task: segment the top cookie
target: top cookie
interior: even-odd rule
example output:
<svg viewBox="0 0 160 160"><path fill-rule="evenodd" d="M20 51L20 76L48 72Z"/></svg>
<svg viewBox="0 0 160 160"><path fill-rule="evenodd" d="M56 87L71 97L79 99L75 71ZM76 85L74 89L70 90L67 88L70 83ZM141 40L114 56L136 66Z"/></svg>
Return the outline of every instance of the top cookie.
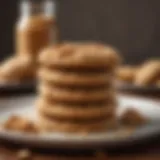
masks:
<svg viewBox="0 0 160 160"><path fill-rule="evenodd" d="M114 68L119 62L120 61L120 57L118 56L117 51L109 46L101 45L103 44L91 43L67 43L59 45L53 46L52 46L44 50L40 55L39 59L40 63L48 66L57 67L84 67L88 68L100 67L106 68L106 67L110 68Z"/></svg>

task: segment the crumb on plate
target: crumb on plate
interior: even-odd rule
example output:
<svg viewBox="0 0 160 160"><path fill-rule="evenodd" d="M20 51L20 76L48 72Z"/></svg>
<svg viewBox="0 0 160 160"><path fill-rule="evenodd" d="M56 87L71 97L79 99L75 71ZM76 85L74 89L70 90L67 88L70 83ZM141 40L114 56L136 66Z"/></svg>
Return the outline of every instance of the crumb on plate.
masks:
<svg viewBox="0 0 160 160"><path fill-rule="evenodd" d="M120 123L121 121L122 125L137 126L143 125L144 124L148 121L147 118L146 118L142 115L137 110L132 108L127 108L129 109L125 109L127 110L122 114L120 118Z"/></svg>
<svg viewBox="0 0 160 160"><path fill-rule="evenodd" d="M39 132L39 128L37 127L35 123L30 120L19 116L14 115L10 117L3 123L2 127L7 130L19 131L29 133L37 133Z"/></svg>

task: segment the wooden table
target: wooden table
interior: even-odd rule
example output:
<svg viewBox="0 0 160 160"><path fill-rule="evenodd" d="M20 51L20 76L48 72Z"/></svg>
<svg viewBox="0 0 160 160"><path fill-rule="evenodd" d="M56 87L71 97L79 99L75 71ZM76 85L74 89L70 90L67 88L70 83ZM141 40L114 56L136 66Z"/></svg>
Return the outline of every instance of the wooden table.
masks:
<svg viewBox="0 0 160 160"><path fill-rule="evenodd" d="M16 149L12 146L13 147L6 147L3 145L1 145L0 152L0 159L5 160L16 160L20 159L33 160L99 160L97 159L104 160L108 160L106 159L115 160L160 160L160 150L158 151L153 150L153 148L149 151L148 149L148 154L146 151L142 152L134 153L109 153L105 154L102 152L93 152L93 154L87 155L82 154L72 155L57 153L51 153L51 150L48 154L48 152L40 151L39 152L31 149L32 150L28 151L25 149L21 149L23 148ZM28 156L25 156L24 153L26 154L27 152ZM160 144L159 145L160 147Z"/></svg>
<svg viewBox="0 0 160 160"><path fill-rule="evenodd" d="M160 160L160 135L158 135L149 140L141 142L133 145L129 145L124 147L118 147L116 150L115 148L101 149L97 148L96 150L92 150L74 151L64 149L62 150L57 150L53 149L53 150L46 149L40 150L33 148L28 148L25 146L21 146L13 144L11 144L8 142L0 140L0 160L15 160L19 159L40 160L98 160L96 159L105 160L109 159L112 160ZM159 96L153 96L156 100L160 100Z"/></svg>

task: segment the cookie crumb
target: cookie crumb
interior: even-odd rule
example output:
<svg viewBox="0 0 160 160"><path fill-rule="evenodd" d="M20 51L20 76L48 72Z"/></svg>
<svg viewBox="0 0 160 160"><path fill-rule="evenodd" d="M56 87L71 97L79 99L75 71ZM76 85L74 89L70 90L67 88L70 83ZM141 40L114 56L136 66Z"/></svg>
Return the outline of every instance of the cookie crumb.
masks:
<svg viewBox="0 0 160 160"><path fill-rule="evenodd" d="M33 122L30 120L16 115L12 115L14 116L9 117L2 125L3 128L7 130L19 131L29 133L39 133L39 129L38 126L35 125L34 122Z"/></svg>
<svg viewBox="0 0 160 160"><path fill-rule="evenodd" d="M147 123L145 122L149 121L135 109L131 108L129 108L121 115L120 119L120 123L121 121L122 125L133 126L140 126L142 125Z"/></svg>
<svg viewBox="0 0 160 160"><path fill-rule="evenodd" d="M24 150L20 150L17 154L17 156L18 160L31 160L31 155L32 155L31 151L27 149L22 149Z"/></svg>
<svg viewBox="0 0 160 160"><path fill-rule="evenodd" d="M96 154L96 159L99 160L107 160L108 158L107 154L103 151L96 151L95 156Z"/></svg>

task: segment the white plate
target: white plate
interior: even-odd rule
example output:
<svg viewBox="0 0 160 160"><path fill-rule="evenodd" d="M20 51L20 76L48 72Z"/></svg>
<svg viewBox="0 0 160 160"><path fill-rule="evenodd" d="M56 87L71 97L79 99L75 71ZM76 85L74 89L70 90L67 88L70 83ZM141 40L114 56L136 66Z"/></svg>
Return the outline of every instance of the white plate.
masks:
<svg viewBox="0 0 160 160"><path fill-rule="evenodd" d="M137 110L145 116L151 119L151 123L147 125L137 129L131 134L126 130L113 131L101 133L85 135L66 134L60 133L45 133L37 135L26 134L17 132L6 131L2 129L0 131L0 138L6 139L13 142L20 143L28 145L31 145L35 147L59 147L57 148L65 147L69 148L94 147L108 145L108 146L112 145L125 144L125 143L143 139L160 133L160 124L159 126L160 118L160 102L156 102L151 100L142 99L123 96L118 96L119 103L118 114L119 115L128 107L136 108ZM1 122L5 120L12 115L21 115L27 117L34 118L36 117L34 104L35 96L26 96L28 97L22 96L24 97L0 98L0 120Z"/></svg>

